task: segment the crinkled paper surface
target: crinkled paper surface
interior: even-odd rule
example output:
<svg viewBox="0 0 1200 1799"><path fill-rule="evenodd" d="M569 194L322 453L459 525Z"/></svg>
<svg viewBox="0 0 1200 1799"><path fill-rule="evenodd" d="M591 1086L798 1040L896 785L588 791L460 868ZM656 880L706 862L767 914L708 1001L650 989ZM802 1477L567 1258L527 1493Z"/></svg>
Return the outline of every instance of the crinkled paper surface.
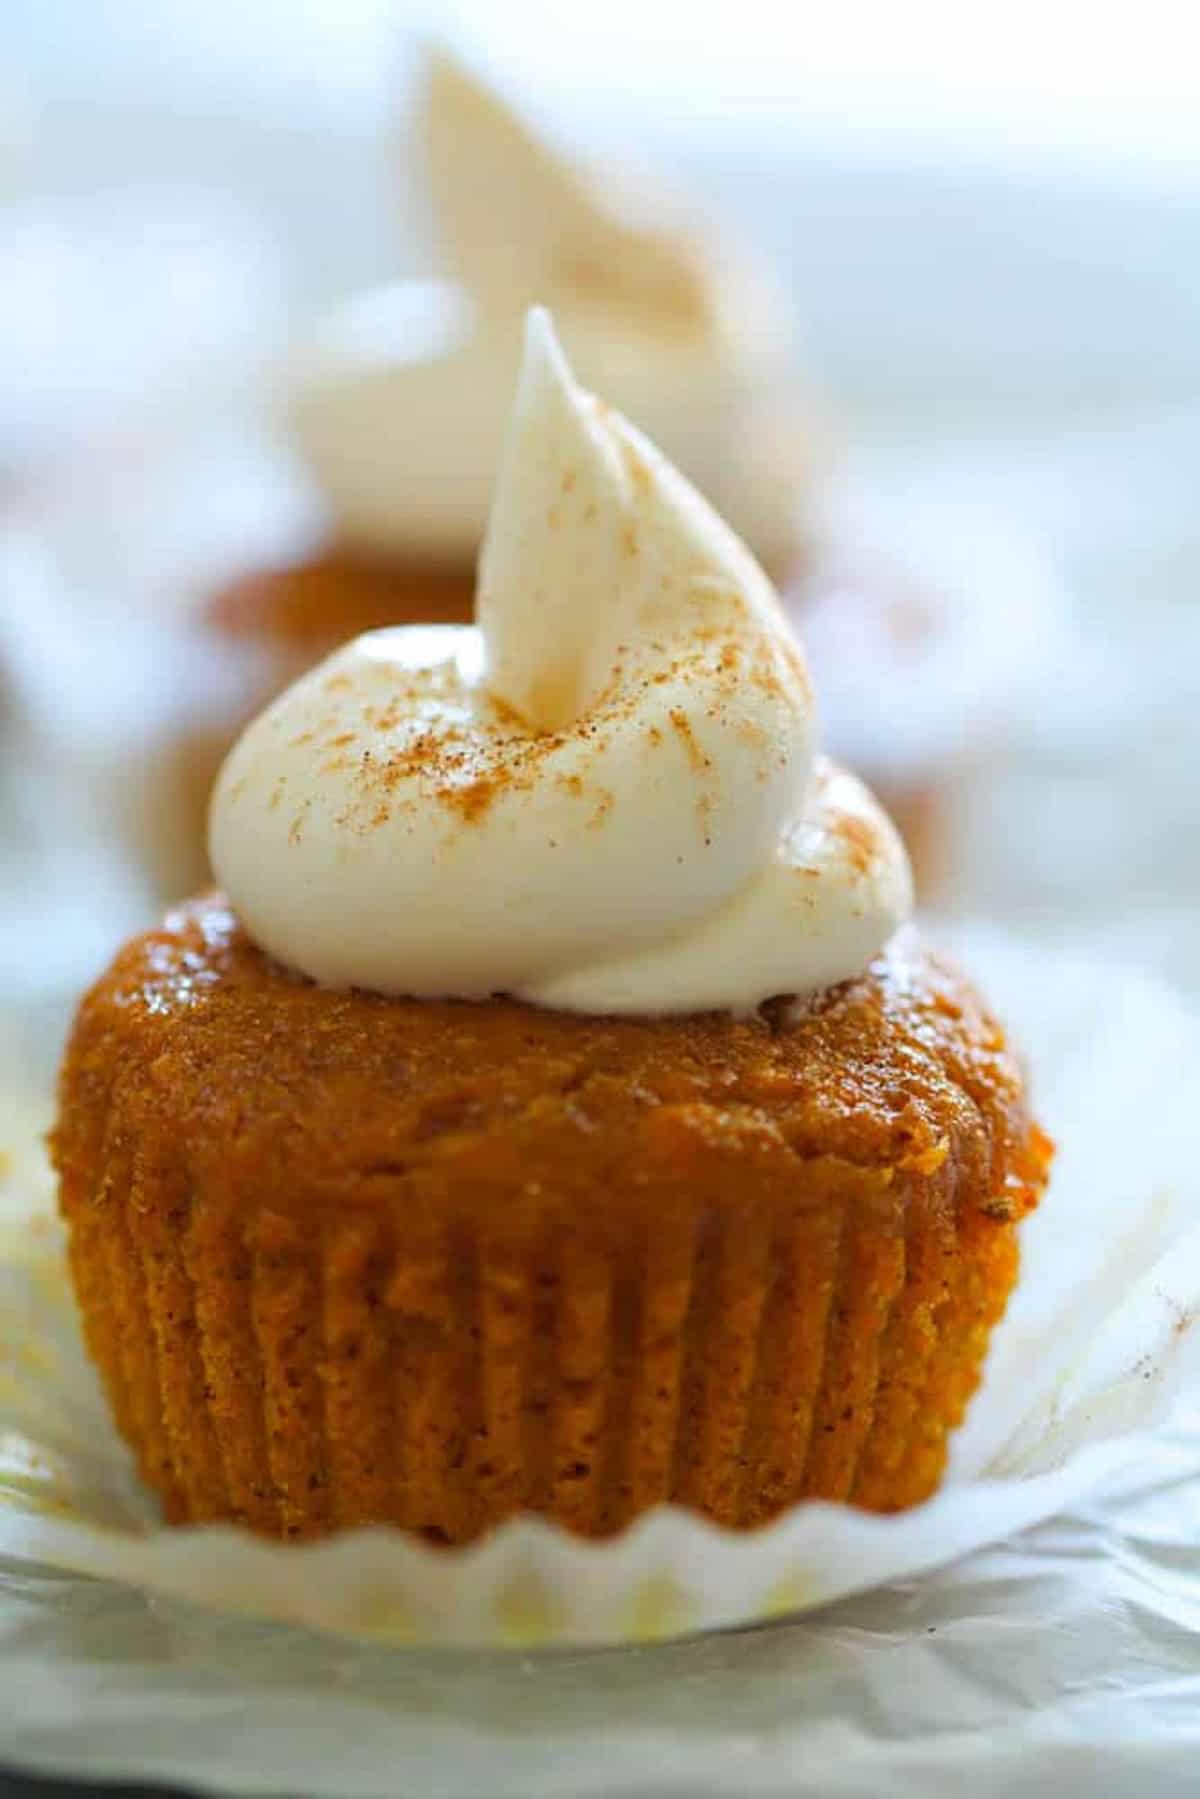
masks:
<svg viewBox="0 0 1200 1799"><path fill-rule="evenodd" d="M188 1781L225 1792L337 1795L357 1799L601 1799L617 1794L640 1799L927 1799L930 1792L993 1799L1101 1792L1108 1799L1181 1799L1193 1793L1200 1742L1200 1580L1195 1549L1200 1501L1200 1414L1192 1412L1140 1454L1108 1501L1082 1507L935 1575L890 1584L797 1621L651 1647L514 1654L390 1650L219 1617L128 1589L10 1568L0 1585L1 1756L41 1769Z"/></svg>

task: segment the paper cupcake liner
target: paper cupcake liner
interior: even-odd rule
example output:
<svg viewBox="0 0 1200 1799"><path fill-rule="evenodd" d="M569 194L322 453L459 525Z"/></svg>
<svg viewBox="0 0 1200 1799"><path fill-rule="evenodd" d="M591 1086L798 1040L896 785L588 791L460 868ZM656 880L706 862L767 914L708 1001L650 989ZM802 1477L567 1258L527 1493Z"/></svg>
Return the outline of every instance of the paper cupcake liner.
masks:
<svg viewBox="0 0 1200 1799"><path fill-rule="evenodd" d="M997 939L971 945L970 963L1032 1053L1039 1107L1061 1146L1050 1194L1023 1230L1024 1270L1014 1303L994 1337L985 1384L953 1446L950 1478L932 1501L890 1518L823 1501L800 1504L760 1531L728 1532L685 1510L664 1506L612 1539L597 1544L523 1517L474 1545L452 1551L391 1530L351 1530L315 1544L280 1545L227 1526L162 1531L112 1428L81 1346L62 1259L62 1236L30 1167L18 1172L0 1216L0 1555L123 1581L214 1608L393 1642L466 1645L641 1641L795 1612L881 1581L935 1566L1057 1510L1115 1468L1195 1352L1200 1256L1189 1120L1199 1062L1197 1022L1169 993L1128 972L1088 963L1065 964ZM575 1471L592 1429L586 1380L607 1316L599 1270L579 1271L554 1300L574 1307L571 1370L579 1403L555 1410L536 1478L544 1485ZM723 1312L718 1259L706 1315L717 1332L698 1393L708 1446L697 1473L713 1480L730 1467L729 1441L745 1424L745 1323ZM219 1454L180 1463L180 1482L197 1495L238 1467L251 1490L257 1425L245 1424L238 1448L230 1399L213 1432ZM856 1465L870 1471L885 1444L905 1443L929 1426L925 1389L915 1380L865 1412L876 1421ZM329 1387L343 1411L342 1458L364 1457L356 1423L369 1415L369 1374L350 1361ZM347 1342L368 1243L351 1239L331 1247L322 1272L332 1294L343 1284ZM501 1308L509 1343L518 1343L541 1288L529 1263ZM121 1276L112 1283L125 1364L134 1371L153 1353L141 1314L120 1310ZM917 1312L900 1303L862 1335L877 1348L917 1330ZM177 1370L177 1412L210 1405L194 1368ZM866 1393L878 1380L871 1350L841 1363L841 1374ZM293 1304L295 1270L279 1266L262 1303ZM446 1422L433 1381L424 1416L433 1441ZM506 1405L502 1355L493 1361L492 1402L499 1417ZM602 1484L579 1476L579 1504L600 1505ZM754 1338L781 1360L793 1351L761 1328ZM170 1268L158 1271L164 1306L180 1296ZM765 1261L775 1251L749 1237L736 1253ZM816 1405L832 1404L831 1364ZM940 1346L928 1345L929 1380L935 1378ZM229 1345L229 1381L236 1382L237 1345ZM675 1380L695 1378L677 1357Z"/></svg>
<svg viewBox="0 0 1200 1799"><path fill-rule="evenodd" d="M139 1447L140 1472L174 1523L237 1519L269 1535L298 1538L383 1520L451 1544L476 1538L489 1521L531 1511L587 1536L612 1536L651 1506L674 1500L729 1526L759 1525L799 1497L846 1499L878 1512L927 1498L941 1478L949 1429L961 1419L1017 1268L1014 1224L967 1211L958 1220L935 1175L914 1195L894 1184L867 1209L845 1169L811 1210L778 1220L760 1215L676 1220L668 1233L617 1253L567 1236L393 1245L382 1220L347 1216L314 1236L267 1206L250 1210L189 1189L185 1170L156 1169L155 1203L121 1159L109 1162L102 1207L77 1206L70 1245L90 1343L122 1434Z"/></svg>

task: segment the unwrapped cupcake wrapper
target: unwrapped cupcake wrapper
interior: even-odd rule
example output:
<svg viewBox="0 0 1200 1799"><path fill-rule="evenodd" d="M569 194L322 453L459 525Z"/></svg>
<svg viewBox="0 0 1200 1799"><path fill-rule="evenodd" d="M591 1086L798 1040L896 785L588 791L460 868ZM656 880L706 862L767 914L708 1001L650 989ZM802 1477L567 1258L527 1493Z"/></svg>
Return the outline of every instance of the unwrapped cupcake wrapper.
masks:
<svg viewBox="0 0 1200 1799"><path fill-rule="evenodd" d="M435 1546L412 1533L349 1529L319 1544L278 1544L229 1526L163 1531L110 1425L82 1346L43 1175L19 1170L0 1215L0 1555L47 1563L214 1607L392 1641L465 1645L640 1640L792 1612L949 1559L1058 1509L1114 1468L1193 1355L1200 1274L1189 1116L1198 1063L1196 1021L1169 994L1119 970L1046 964L1028 949L993 940L973 944L970 961L1032 1051L1039 1106L1062 1148L1049 1195L1022 1229L1023 1279L993 1342L985 1385L953 1441L950 1478L934 1500L891 1518L839 1504L804 1502L762 1530L731 1532L669 1506L598 1544L524 1517L462 1550ZM481 1256L471 1277L435 1256L382 1268L360 1224L335 1231L319 1250L287 1241L265 1211L212 1251L205 1295L142 1226L129 1230L103 1275L128 1377L122 1406L158 1405L160 1440L189 1511L218 1507L234 1486L249 1518L314 1467L327 1467L329 1520L345 1523L402 1456L416 1527L423 1523L422 1479L461 1460L460 1504L467 1506L476 1480L507 1482L515 1503L560 1496L569 1516L614 1527L664 1480L662 1409L695 1420L685 1497L731 1507L790 1471L755 1454L772 1436L821 1468L832 1492L922 1476L923 1456L939 1458L946 1422L967 1403L981 1302L965 1290L936 1316L922 1300L929 1248L885 1229L842 1231L829 1221L801 1226L823 1240L751 1231L704 1245L681 1263L640 1264L636 1285L566 1244ZM403 1407L403 1442L381 1441L366 1308L386 1291L392 1328L425 1334L419 1389ZM801 1266L829 1301L812 1342L791 1341L771 1318ZM550 1310L560 1334L555 1368L527 1354ZM467 1418L487 1418L489 1469L472 1463ZM789 1368L790 1435L769 1412ZM232 1319L259 1319L261 1343L235 1335ZM173 1364L158 1362L157 1340L182 1343ZM320 1318L319 1349L294 1333ZM617 1453L594 1455L602 1421ZM156 1333L152 1313L172 1310L172 1332Z"/></svg>

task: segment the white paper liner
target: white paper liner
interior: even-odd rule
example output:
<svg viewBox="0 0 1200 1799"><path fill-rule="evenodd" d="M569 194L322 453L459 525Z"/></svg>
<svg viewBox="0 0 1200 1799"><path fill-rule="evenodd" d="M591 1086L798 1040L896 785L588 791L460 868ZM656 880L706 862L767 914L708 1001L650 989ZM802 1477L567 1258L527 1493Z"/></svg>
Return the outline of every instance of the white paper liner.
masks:
<svg viewBox="0 0 1200 1799"><path fill-rule="evenodd" d="M1051 1192L1025 1229L1022 1285L995 1342L986 1381L954 1450L949 1480L935 1500L902 1516L878 1519L835 1504L804 1504L758 1534L725 1533L684 1512L664 1507L612 1544L587 1545L535 1520L520 1520L465 1551L436 1550L387 1530L356 1532L313 1546L276 1546L230 1528L163 1531L131 1475L80 1347L45 1175L26 1156L0 1198L0 1558L105 1578L233 1614L285 1621L385 1644L471 1646L643 1642L804 1611L885 1582L934 1568L1062 1510L1107 1478L1128 1456L1187 1368L1200 1361L1194 1321L1200 1306L1200 1209L1190 1130L1200 1065L1200 1029L1192 1013L1166 989L1130 969L1053 957L1009 939L979 934L963 947L973 971L1029 1050L1040 1114L1061 1147Z"/></svg>

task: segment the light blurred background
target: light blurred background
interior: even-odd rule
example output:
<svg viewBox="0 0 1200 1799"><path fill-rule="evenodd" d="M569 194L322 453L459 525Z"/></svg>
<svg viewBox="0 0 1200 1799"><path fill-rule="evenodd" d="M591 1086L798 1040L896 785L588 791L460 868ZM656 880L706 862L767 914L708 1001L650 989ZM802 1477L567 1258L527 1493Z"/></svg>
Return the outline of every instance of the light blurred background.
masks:
<svg viewBox="0 0 1200 1799"><path fill-rule="evenodd" d="M172 707L171 610L178 596L253 557L265 524L260 462L273 372L292 339L328 304L372 282L429 267L428 231L403 151L406 111L425 33L455 42L573 149L648 163L692 191L774 262L793 304L798 346L840 443L836 504L877 519L985 517L1035 563L1043 629L1005 699L1003 730L957 816L954 876L937 903L1038 937L1108 947L1200 993L1200 90L1185 8L1159 0L1119 9L1055 0L984 9L949 4L784 6L776 0L615 0L569 11L546 0L411 7L394 0L223 0L10 0L0 13L0 987L9 1054L44 1067L73 992L156 903L135 855L139 765Z"/></svg>

